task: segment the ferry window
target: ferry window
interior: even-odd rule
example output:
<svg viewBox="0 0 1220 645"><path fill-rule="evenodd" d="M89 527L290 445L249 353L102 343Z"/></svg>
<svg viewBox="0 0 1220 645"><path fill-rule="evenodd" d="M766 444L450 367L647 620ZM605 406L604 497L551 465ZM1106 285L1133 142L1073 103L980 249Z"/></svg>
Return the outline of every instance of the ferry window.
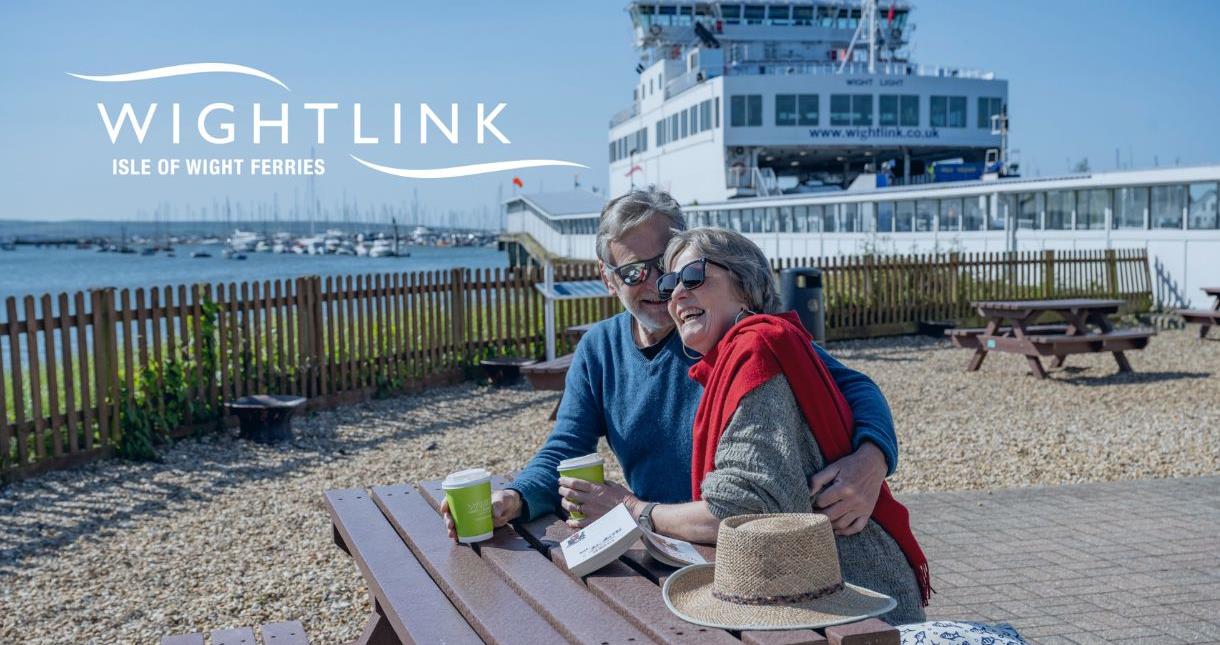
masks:
<svg viewBox="0 0 1220 645"><path fill-rule="evenodd" d="M967 106L966 97L949 97L948 127L964 128L967 127L967 115L966 117Z"/></svg>
<svg viewBox="0 0 1220 645"><path fill-rule="evenodd" d="M918 200L916 203L915 232L928 232L932 231L933 221L936 215L937 203L935 200Z"/></svg>
<svg viewBox="0 0 1220 645"><path fill-rule="evenodd" d="M851 95L831 95L831 126L840 126L851 125Z"/></svg>
<svg viewBox="0 0 1220 645"><path fill-rule="evenodd" d="M1040 230L1040 216L1044 198L1041 193L1020 193L1016 197L1018 203L1017 208L1018 217L1017 224L1018 228L1030 230Z"/></svg>
<svg viewBox="0 0 1220 645"><path fill-rule="evenodd" d="M898 95L879 95L879 120L878 124L881 126L896 126L899 124L898 105L899 104Z"/></svg>
<svg viewBox="0 0 1220 645"><path fill-rule="evenodd" d="M873 95L852 95L852 126L873 126Z"/></svg>
<svg viewBox="0 0 1220 645"><path fill-rule="evenodd" d="M655 137L655 146L660 147L666 143L665 138L665 120L663 119L656 122Z"/></svg>
<svg viewBox="0 0 1220 645"><path fill-rule="evenodd" d="M712 128L712 100L702 101L700 105L700 121L704 130Z"/></svg>
<svg viewBox="0 0 1220 645"><path fill-rule="evenodd" d="M731 114L731 125L735 127L748 126L761 126L762 100L761 95L733 95L730 100Z"/></svg>
<svg viewBox="0 0 1220 645"><path fill-rule="evenodd" d="M745 24L762 24L764 18L765 6L759 5L745 5L744 10Z"/></svg>
<svg viewBox="0 0 1220 645"><path fill-rule="evenodd" d="M992 129L992 124L991 117L1000 114L1002 107L1002 99L989 97L978 97L978 111L977 126L981 129Z"/></svg>
<svg viewBox="0 0 1220 645"><path fill-rule="evenodd" d="M857 232L859 229L859 204L855 203L847 203L841 205L840 230L843 232Z"/></svg>
<svg viewBox="0 0 1220 645"><path fill-rule="evenodd" d="M876 204L877 220L877 225L876 230L879 232L892 232L894 229L894 202L880 202Z"/></svg>
<svg viewBox="0 0 1220 645"><path fill-rule="evenodd" d="M815 232L821 230L821 223L824 207L820 205L809 206L807 213L807 230L810 232Z"/></svg>
<svg viewBox="0 0 1220 645"><path fill-rule="evenodd" d="M686 110L682 110L679 115L680 117L680 137L685 138L688 134L688 113Z"/></svg>
<svg viewBox="0 0 1220 645"><path fill-rule="evenodd" d="M808 207L802 206L797 206L792 209L793 226L792 231L802 233L808 231Z"/></svg>
<svg viewBox="0 0 1220 645"><path fill-rule="evenodd" d="M731 4L729 5L721 5L721 16L727 24L739 24L741 13L741 9L740 5Z"/></svg>
<svg viewBox="0 0 1220 645"><path fill-rule="evenodd" d="M1076 230L1083 230L1104 229L1105 223L1105 211L1110 205L1110 194L1108 190L1101 189L1087 190L1077 191Z"/></svg>
<svg viewBox="0 0 1220 645"><path fill-rule="evenodd" d="M720 98L715 96L715 103L713 112L714 120L714 127L719 128L720 124Z"/></svg>
<svg viewBox="0 0 1220 645"><path fill-rule="evenodd" d="M793 9L793 24L803 26L807 26L812 25L814 15L812 6L795 6Z"/></svg>
<svg viewBox="0 0 1220 645"><path fill-rule="evenodd" d="M792 126L797 125L797 102L796 95L788 94L776 95L775 110L775 124L778 126Z"/></svg>
<svg viewBox="0 0 1220 645"><path fill-rule="evenodd" d="M1152 228L1169 229L1181 229L1183 222L1183 213L1186 207L1186 185L1173 185L1171 186L1156 186L1151 189L1151 198L1150 219Z"/></svg>
<svg viewBox="0 0 1220 645"><path fill-rule="evenodd" d="M1007 218L1007 208L1002 198L998 203L994 203L989 199L980 204L987 214L988 230L1005 230ZM985 195L980 199L986 199Z"/></svg>
<svg viewBox="0 0 1220 645"><path fill-rule="evenodd" d="M692 135L693 134L700 132L705 128L700 125L698 104L689 108L689 117L691 122L691 126L690 130Z"/></svg>
<svg viewBox="0 0 1220 645"><path fill-rule="evenodd" d="M1215 229L1220 228L1220 218L1218 218L1218 195L1216 183L1196 183L1190 185L1189 192L1190 205L1189 210L1188 227L1192 229Z"/></svg>
<svg viewBox="0 0 1220 645"><path fill-rule="evenodd" d="M919 95L900 95L900 125L906 127L915 127L919 126Z"/></svg>
<svg viewBox="0 0 1220 645"><path fill-rule="evenodd" d="M819 96L816 94L802 94L798 96L798 125L805 126L817 126L819 123Z"/></svg>
<svg viewBox="0 0 1220 645"><path fill-rule="evenodd" d="M822 224L822 230L825 232L834 232L836 231L838 204L831 204L823 206L823 212L821 220Z"/></svg>
<svg viewBox="0 0 1220 645"><path fill-rule="evenodd" d="M1045 226L1046 230L1071 230L1073 226L1074 197L1075 193L1071 191L1051 191L1047 193ZM1141 227L1143 216L1141 211ZM1146 188L1144 199L1146 201Z"/></svg>
<svg viewBox="0 0 1220 645"><path fill-rule="evenodd" d="M787 233L796 231L793 224L792 209L791 207L782 207L778 209L777 232Z"/></svg>
<svg viewBox="0 0 1220 645"><path fill-rule="evenodd" d="M913 230L915 209L915 203L911 201L901 201L896 203L896 210L895 231L900 232L909 232Z"/></svg>
<svg viewBox="0 0 1220 645"><path fill-rule="evenodd" d="M756 211L760 212L760 217L762 228L762 232L779 232L779 220L777 210L773 208L766 208L765 211Z"/></svg>
<svg viewBox="0 0 1220 645"><path fill-rule="evenodd" d="M940 201L940 210L938 226L938 230L943 231L958 231L961 227L962 199L946 199Z"/></svg>
<svg viewBox="0 0 1220 645"><path fill-rule="evenodd" d="M679 123L679 114L674 114L670 116L670 121L668 131L669 141L675 141L681 138Z"/></svg>
<svg viewBox="0 0 1220 645"><path fill-rule="evenodd" d="M1116 190L1115 199L1115 210L1112 225L1114 229L1147 229L1146 216L1149 200L1149 190L1145 187L1124 187Z"/></svg>
<svg viewBox="0 0 1220 645"><path fill-rule="evenodd" d="M977 196L963 199L963 230L968 231L979 231L983 229L985 220L984 213L986 206L986 196Z"/></svg>
<svg viewBox="0 0 1220 645"><path fill-rule="evenodd" d="M790 7L787 5L771 5L767 11L768 20L771 25L790 25Z"/></svg>
<svg viewBox="0 0 1220 645"><path fill-rule="evenodd" d="M610 142L609 147L609 161L612 163L617 160L616 155L616 142Z"/></svg>
<svg viewBox="0 0 1220 645"><path fill-rule="evenodd" d="M966 97L931 96L930 101L931 127L950 127L959 128L966 127Z"/></svg>

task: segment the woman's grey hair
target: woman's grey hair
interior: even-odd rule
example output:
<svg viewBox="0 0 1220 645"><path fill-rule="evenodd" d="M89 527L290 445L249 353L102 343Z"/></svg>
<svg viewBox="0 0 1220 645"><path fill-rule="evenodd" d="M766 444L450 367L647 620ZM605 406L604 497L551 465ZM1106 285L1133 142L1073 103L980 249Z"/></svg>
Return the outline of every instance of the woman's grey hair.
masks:
<svg viewBox="0 0 1220 645"><path fill-rule="evenodd" d="M662 215L668 219L669 228L675 232L686 230L686 223L679 204L671 195L654 187L643 189L636 189L609 201L602 210L596 237L596 252L599 259L608 264L615 264L610 255L609 244L645 221L653 214Z"/></svg>
<svg viewBox="0 0 1220 645"><path fill-rule="evenodd" d="M674 236L668 244L664 259L665 266L671 271L679 270L672 264L678 256L689 249L693 249L696 256L706 258L728 267L737 288L750 310L756 313L776 313L780 311L781 305L773 273L767 258L759 247L743 235L735 231L721 228L703 227L684 231Z"/></svg>

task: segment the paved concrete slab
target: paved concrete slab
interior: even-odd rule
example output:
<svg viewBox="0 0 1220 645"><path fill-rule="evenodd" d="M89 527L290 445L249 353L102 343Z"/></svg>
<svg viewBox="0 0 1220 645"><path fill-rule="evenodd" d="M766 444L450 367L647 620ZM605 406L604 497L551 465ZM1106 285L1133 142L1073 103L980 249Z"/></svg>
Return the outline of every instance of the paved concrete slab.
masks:
<svg viewBox="0 0 1220 645"><path fill-rule="evenodd" d="M930 561L936 593L928 610L929 617L1011 623L1033 643L1220 643L1220 477L1194 478L1101 483L1039 488L898 495L910 509L916 533Z"/></svg>

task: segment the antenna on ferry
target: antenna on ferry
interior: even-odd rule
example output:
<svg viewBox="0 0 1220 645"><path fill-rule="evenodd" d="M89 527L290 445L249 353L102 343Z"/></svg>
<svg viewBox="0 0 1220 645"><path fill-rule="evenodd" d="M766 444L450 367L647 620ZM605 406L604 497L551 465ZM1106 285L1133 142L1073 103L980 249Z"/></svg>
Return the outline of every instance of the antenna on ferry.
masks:
<svg viewBox="0 0 1220 645"><path fill-rule="evenodd" d="M840 65L838 72L842 73L853 57L856 44L862 42L862 38L867 38L868 46L868 73L875 74L876 46L876 35L877 31L876 22L877 0L864 0L861 4L861 14L859 22L848 47L846 51L846 55ZM864 33L867 28L867 34Z"/></svg>

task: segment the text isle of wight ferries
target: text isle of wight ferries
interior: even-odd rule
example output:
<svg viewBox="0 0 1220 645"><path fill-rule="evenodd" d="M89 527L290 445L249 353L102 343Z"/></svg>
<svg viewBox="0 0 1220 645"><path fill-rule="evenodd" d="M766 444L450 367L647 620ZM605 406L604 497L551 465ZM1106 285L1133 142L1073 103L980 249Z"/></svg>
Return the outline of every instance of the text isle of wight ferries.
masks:
<svg viewBox="0 0 1220 645"><path fill-rule="evenodd" d="M112 158L112 174L117 176L230 175L323 175L326 170L325 158L208 158ZM233 104L218 102L204 106L193 119L198 138L206 144L222 146L236 142L239 128ZM114 118L105 104L98 102L97 108L112 144L117 143L127 128L138 143L143 144L154 124L159 105L151 102L140 118L131 103L124 103ZM290 116L288 103L280 103L278 116L265 115L262 103L253 103L249 134L251 143L261 145L269 130L272 138L277 131L279 144L290 144ZM429 129L434 129L451 144L459 144L459 104L451 103L447 122L424 102L419 106L419 144L428 144ZM339 113L339 103L303 103L301 109L314 114L300 114L292 122L304 121L306 130L313 130L313 144L324 145L327 140L328 113ZM507 104L499 103L489 110L484 103L477 103L475 112L476 142L482 145L491 136L506 145L511 141L493 124ZM362 125L362 107L359 102L350 105L353 145L373 145L381 143L381 137L366 134ZM183 112L180 102L170 105L169 134L174 145L181 145L183 136ZM401 145L403 138L402 104L393 103L392 142Z"/></svg>

